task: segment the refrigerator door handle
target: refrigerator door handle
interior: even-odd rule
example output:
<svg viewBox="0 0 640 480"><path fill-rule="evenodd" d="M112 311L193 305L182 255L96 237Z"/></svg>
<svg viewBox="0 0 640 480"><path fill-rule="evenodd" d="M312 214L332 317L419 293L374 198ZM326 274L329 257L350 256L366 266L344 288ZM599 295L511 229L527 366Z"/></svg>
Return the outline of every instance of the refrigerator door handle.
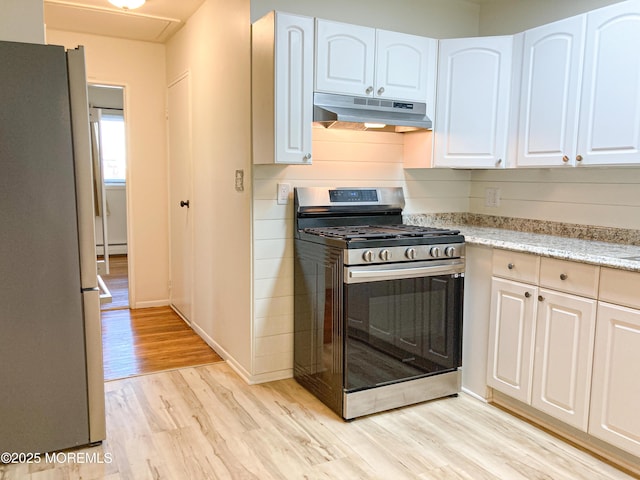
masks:
<svg viewBox="0 0 640 480"><path fill-rule="evenodd" d="M97 279L95 229L94 204L92 182L91 141L85 64L83 46L76 49L67 51L69 94L71 109L72 132L77 203L77 212L81 275L81 288L92 288L97 286Z"/></svg>

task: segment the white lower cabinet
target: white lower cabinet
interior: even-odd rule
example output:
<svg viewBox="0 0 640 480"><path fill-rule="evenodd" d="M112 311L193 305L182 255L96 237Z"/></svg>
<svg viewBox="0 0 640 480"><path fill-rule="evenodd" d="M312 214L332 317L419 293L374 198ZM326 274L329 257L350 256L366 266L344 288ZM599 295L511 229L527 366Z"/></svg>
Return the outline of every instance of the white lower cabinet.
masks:
<svg viewBox="0 0 640 480"><path fill-rule="evenodd" d="M526 403L530 403L531 397L531 378L533 358L533 345L537 287L530 285L494 277L492 281L491 305L489 339L489 351L487 384L491 387L516 399Z"/></svg>
<svg viewBox="0 0 640 480"><path fill-rule="evenodd" d="M596 438L640 458L640 378L637 373L640 361L640 273L495 249L493 253L487 372L488 386L541 412L591 436L590 444L600 452L602 446L594 442Z"/></svg>
<svg viewBox="0 0 640 480"><path fill-rule="evenodd" d="M598 318L593 367L593 374L589 429L590 434L632 454L640 457L640 378L637 371L640 366L640 310L600 302L598 308Z"/></svg>
<svg viewBox="0 0 640 480"><path fill-rule="evenodd" d="M492 283L491 317L489 336L489 369L487 383L491 387L579 429L587 432L592 358L595 327L596 300L540 288L535 285L521 283L494 277Z"/></svg>
<svg viewBox="0 0 640 480"><path fill-rule="evenodd" d="M587 431L590 399L593 348L596 314L596 300L544 289L540 289L537 312L531 406L583 431Z"/></svg>

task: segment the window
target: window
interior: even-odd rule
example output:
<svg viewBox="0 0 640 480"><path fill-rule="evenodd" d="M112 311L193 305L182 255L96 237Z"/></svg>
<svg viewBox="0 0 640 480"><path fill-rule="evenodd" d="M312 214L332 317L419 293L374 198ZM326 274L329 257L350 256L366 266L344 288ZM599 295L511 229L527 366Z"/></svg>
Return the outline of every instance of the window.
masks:
<svg viewBox="0 0 640 480"><path fill-rule="evenodd" d="M103 174L105 183L124 183L126 178L126 153L125 130L124 117L122 112L111 110L102 110L100 121L101 145L103 165Z"/></svg>

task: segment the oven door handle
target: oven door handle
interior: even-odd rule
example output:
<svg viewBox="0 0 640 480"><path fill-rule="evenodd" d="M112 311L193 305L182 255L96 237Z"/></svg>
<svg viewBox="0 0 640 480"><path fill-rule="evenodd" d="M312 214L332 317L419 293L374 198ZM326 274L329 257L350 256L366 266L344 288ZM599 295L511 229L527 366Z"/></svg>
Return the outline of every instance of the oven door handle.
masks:
<svg viewBox="0 0 640 480"><path fill-rule="evenodd" d="M345 268L345 278L344 282L348 284L355 283L361 283L369 281L379 281L432 276L444 274L462 274L464 271L464 261L460 263L434 266L411 267L388 269L367 269Z"/></svg>

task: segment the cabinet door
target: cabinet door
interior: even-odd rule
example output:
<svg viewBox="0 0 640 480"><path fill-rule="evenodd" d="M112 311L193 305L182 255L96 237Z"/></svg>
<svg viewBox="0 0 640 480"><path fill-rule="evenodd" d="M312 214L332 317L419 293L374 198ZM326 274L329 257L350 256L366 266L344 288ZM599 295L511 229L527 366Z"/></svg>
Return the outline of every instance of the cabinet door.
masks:
<svg viewBox="0 0 640 480"><path fill-rule="evenodd" d="M518 143L517 166L558 166L574 164L577 138L578 96L582 73L582 57L584 45L584 30L586 23L586 15L581 15L526 31L524 38Z"/></svg>
<svg viewBox="0 0 640 480"><path fill-rule="evenodd" d="M278 13L276 19L275 66L275 106L276 128L274 134L276 138L276 163L296 164L301 163L311 163L311 134L313 99L313 19L291 15L286 15Z"/></svg>
<svg viewBox="0 0 640 480"><path fill-rule="evenodd" d="M535 353L532 395L532 406L562 421L586 432L588 421L593 349L595 330L596 300L540 289L539 305L537 311Z"/></svg>
<svg viewBox="0 0 640 480"><path fill-rule="evenodd" d="M608 164L640 164L640 49L640 1L634 0L620 3L590 12L587 16L584 75L580 113L577 154L583 159L577 164L587 165Z"/></svg>
<svg viewBox="0 0 640 480"><path fill-rule="evenodd" d="M363 96L373 96L375 47L375 29L354 25L317 19L316 24L316 91L343 94Z"/></svg>
<svg viewBox="0 0 640 480"><path fill-rule="evenodd" d="M435 93L435 82L437 47L437 40L429 38L376 29L376 63L374 96L384 98L403 99L424 102L433 106Z"/></svg>
<svg viewBox="0 0 640 480"><path fill-rule="evenodd" d="M434 165L440 167L483 168L504 167L506 162L508 121L511 89L512 36L479 38L447 39L440 41L435 130L435 146Z"/></svg>
<svg viewBox="0 0 640 480"><path fill-rule="evenodd" d="M592 388L589 424L589 433L636 456L640 455L640 384L638 378L637 369L640 364L640 310L636 310L600 302L598 306L598 320L595 341Z"/></svg>
<svg viewBox="0 0 640 480"><path fill-rule="evenodd" d="M531 376L533 359L534 323L536 308L537 287L501 279L493 277L492 282L489 339L489 350L487 383L491 387L523 402L530 403L531 397Z"/></svg>
<svg viewBox="0 0 640 480"><path fill-rule="evenodd" d="M252 25L252 89L253 161L257 164L304 164L311 163L311 137L313 102L313 85L314 19L307 17L271 12Z"/></svg>

